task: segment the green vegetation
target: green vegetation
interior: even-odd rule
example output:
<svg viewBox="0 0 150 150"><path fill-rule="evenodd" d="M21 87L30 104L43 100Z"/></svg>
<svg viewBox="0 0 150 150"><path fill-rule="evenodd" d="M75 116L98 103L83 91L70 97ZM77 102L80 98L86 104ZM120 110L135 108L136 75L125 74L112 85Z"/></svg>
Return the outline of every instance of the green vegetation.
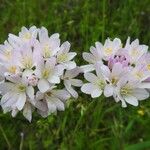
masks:
<svg viewBox="0 0 150 150"><path fill-rule="evenodd" d="M52 115L45 119L34 113L32 123L25 120L21 113L16 118L12 118L9 114L3 114L1 109L0 112L0 150L10 149L17 150L17 149L38 150L46 149L51 150L55 149L62 150L150 150L150 104L149 100L141 102L139 107L128 106L126 109L122 108L120 104L116 104L113 99L109 99L101 98L93 100L80 92L80 96L77 101L73 100L67 104L69 105L64 112L58 112L57 117L56 115ZM139 38L140 42L150 46L150 1L148 0L68 0L0 0L0 41L2 44L6 38L7 40L8 33L13 33L17 34L22 26L28 27L35 24L38 27L44 26L48 29L50 34L57 32L60 33L62 41L69 40L72 45L72 49L78 53L76 60L79 65L83 65L85 63L81 56L83 51L89 51L89 47L94 44L97 40L103 41L108 37L112 38L117 37L121 38L124 43L126 39L130 35L132 39Z"/></svg>

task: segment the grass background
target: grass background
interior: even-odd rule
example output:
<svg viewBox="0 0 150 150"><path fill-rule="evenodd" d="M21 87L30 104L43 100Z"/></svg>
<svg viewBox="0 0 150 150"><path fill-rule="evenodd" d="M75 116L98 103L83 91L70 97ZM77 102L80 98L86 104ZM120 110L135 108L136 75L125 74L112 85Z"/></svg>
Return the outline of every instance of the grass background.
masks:
<svg viewBox="0 0 150 150"><path fill-rule="evenodd" d="M72 100L67 105L66 112L58 112L58 116L52 115L45 119L34 113L32 123L30 123L24 119L21 113L16 118L12 118L9 114L3 114L1 109L0 112L0 150L10 149L41 150L46 149L51 150L55 149L62 150L141 150L150 150L150 104L149 100L141 102L140 107L135 107L129 106L125 109L121 108L120 104L116 104L112 98L106 99L102 97L93 100L80 92L80 96L77 101ZM124 42L129 35L132 39L139 38L141 42L150 46L150 0L0 0L0 43L2 43L7 39L8 33L12 33L17 34L22 26L28 26L35 25L38 27L44 26L48 28L50 34L57 32L61 35L62 42L66 40L70 41L72 45L72 49L78 53L76 60L79 65L83 65L85 63L81 56L83 51L89 51L89 47L97 41L103 41L108 37L112 38L119 37Z"/></svg>

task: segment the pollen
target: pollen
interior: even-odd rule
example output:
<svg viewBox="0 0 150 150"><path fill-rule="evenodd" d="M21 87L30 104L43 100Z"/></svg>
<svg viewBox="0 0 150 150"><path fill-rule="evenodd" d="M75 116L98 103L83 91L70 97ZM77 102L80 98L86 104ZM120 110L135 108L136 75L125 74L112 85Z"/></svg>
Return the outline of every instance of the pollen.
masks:
<svg viewBox="0 0 150 150"><path fill-rule="evenodd" d="M111 54L112 52L112 48L106 48L105 50L106 54Z"/></svg>
<svg viewBox="0 0 150 150"><path fill-rule="evenodd" d="M111 82L114 86L117 82L119 80L115 77L113 77L111 81Z"/></svg>
<svg viewBox="0 0 150 150"><path fill-rule="evenodd" d="M143 73L141 72L136 72L135 75L136 78L141 79L143 77Z"/></svg>
<svg viewBox="0 0 150 150"><path fill-rule="evenodd" d="M26 41L27 40L31 39L31 34L30 33L26 33L23 37Z"/></svg>
<svg viewBox="0 0 150 150"><path fill-rule="evenodd" d="M131 53L131 57L132 55L133 57L138 56L139 53L138 53L137 49L133 49Z"/></svg>
<svg viewBox="0 0 150 150"><path fill-rule="evenodd" d="M30 69L33 67L33 62L31 57L27 56L25 56L22 60L22 64L23 64L25 68Z"/></svg>
<svg viewBox="0 0 150 150"><path fill-rule="evenodd" d="M26 88L25 86L21 84L21 85L18 86L19 91L21 92L25 92Z"/></svg>
<svg viewBox="0 0 150 150"><path fill-rule="evenodd" d="M51 54L51 49L48 44L46 44L43 49L43 56L44 58L48 58L51 57L52 53Z"/></svg>
<svg viewBox="0 0 150 150"><path fill-rule="evenodd" d="M103 89L104 89L105 83L103 80L96 81L99 83L97 83L100 88Z"/></svg>
<svg viewBox="0 0 150 150"><path fill-rule="evenodd" d="M128 95L132 94L132 90L130 86L126 86L122 87L122 89L120 91L121 95Z"/></svg>
<svg viewBox="0 0 150 150"><path fill-rule="evenodd" d="M15 74L17 69L16 66L10 66L8 69L8 70L10 73Z"/></svg>
<svg viewBox="0 0 150 150"><path fill-rule="evenodd" d="M149 65L148 63L147 68L150 72L150 64Z"/></svg>
<svg viewBox="0 0 150 150"><path fill-rule="evenodd" d="M67 57L67 54L62 54L57 57L58 62L65 62Z"/></svg>
<svg viewBox="0 0 150 150"><path fill-rule="evenodd" d="M5 57L8 61L10 59L12 55L11 56L11 51L9 50L5 52Z"/></svg>
<svg viewBox="0 0 150 150"><path fill-rule="evenodd" d="M52 95L52 93L51 92L47 92L46 94L48 97Z"/></svg>
<svg viewBox="0 0 150 150"><path fill-rule="evenodd" d="M51 70L45 69L44 69L42 73L42 77L46 79L47 78L49 77L50 71Z"/></svg>

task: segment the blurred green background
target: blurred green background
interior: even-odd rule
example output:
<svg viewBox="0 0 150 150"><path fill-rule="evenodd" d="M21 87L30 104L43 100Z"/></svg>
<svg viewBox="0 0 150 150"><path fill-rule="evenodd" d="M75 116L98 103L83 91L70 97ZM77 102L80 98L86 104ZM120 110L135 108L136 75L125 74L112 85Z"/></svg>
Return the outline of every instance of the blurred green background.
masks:
<svg viewBox="0 0 150 150"><path fill-rule="evenodd" d="M80 92L80 97L76 101L72 99L68 104L65 112L58 112L57 117L56 115L52 115L45 119L34 113L32 123L30 123L24 119L21 113L16 118L12 118L9 114L3 114L1 109L0 112L0 150L12 149L15 150L19 149L32 150L150 150L150 102L149 100L141 102L139 107L128 106L127 108L121 108L121 104L116 104L112 98L106 99L102 97L93 100ZM89 47L97 41L103 41L108 37L112 38L119 37L124 43L127 37L131 36L132 39L139 38L141 42L150 46L150 0L0 0L0 42L3 43L7 38L9 33L19 34L18 33L23 25L27 27L34 25L38 27L44 26L48 28L50 34L57 32L60 33L62 41L68 40L72 45L72 49L78 53L76 60L79 65L85 64L81 56L83 51L89 51Z"/></svg>

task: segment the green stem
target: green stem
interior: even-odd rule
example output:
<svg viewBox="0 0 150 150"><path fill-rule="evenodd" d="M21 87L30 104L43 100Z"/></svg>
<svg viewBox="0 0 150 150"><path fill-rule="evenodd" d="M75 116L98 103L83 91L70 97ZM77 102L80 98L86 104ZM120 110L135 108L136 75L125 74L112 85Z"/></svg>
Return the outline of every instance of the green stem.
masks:
<svg viewBox="0 0 150 150"><path fill-rule="evenodd" d="M8 149L10 150L11 149L11 145L3 129L0 123L0 129L5 140L8 146Z"/></svg>
<svg viewBox="0 0 150 150"><path fill-rule="evenodd" d="M19 150L22 150L23 148L23 144L24 136L22 132L21 134L21 140Z"/></svg>

